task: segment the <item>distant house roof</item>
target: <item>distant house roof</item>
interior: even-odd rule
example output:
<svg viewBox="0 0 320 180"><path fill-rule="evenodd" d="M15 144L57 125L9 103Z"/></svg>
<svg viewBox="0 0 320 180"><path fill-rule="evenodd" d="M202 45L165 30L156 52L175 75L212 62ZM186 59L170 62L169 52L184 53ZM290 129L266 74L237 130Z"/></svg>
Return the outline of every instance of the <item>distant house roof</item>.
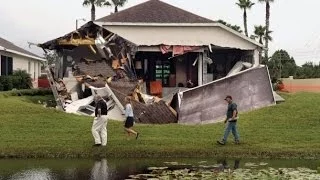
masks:
<svg viewBox="0 0 320 180"><path fill-rule="evenodd" d="M0 37L0 50L2 50L17 54L31 58L42 61L44 61L44 59L24 49L17 46L11 42L7 40Z"/></svg>
<svg viewBox="0 0 320 180"><path fill-rule="evenodd" d="M116 22L137 23L213 23L214 21L197 15L192 13L163 2L159 0L150 0L146 2L118 12L102 18L95 21L98 22Z"/></svg>

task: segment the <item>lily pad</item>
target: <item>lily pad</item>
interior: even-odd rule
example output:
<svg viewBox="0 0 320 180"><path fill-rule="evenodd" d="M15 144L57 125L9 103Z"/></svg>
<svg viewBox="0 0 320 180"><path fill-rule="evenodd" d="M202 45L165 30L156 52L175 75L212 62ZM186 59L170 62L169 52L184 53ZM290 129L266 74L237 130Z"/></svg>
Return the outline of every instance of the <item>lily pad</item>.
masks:
<svg viewBox="0 0 320 180"><path fill-rule="evenodd" d="M260 166L264 166L268 165L268 163L260 162L259 164Z"/></svg>
<svg viewBox="0 0 320 180"><path fill-rule="evenodd" d="M207 163L207 161L206 161L201 161L197 163L202 164Z"/></svg>
<svg viewBox="0 0 320 180"><path fill-rule="evenodd" d="M132 176L128 176L132 179L147 179L154 180L158 179L160 180L183 179L191 179L189 180L198 179L231 179L240 180L249 179L247 180L256 179L305 179L316 180L320 179L320 175L317 170L313 170L306 168L281 168L277 169L273 168L257 169L253 169L251 168L259 165L252 163L247 165L247 167L243 169L240 168L235 170L229 169L220 170L216 169L213 171L208 169L198 168L194 168L190 169L186 168L183 169L171 170L165 167L149 167L155 170L151 172L159 174L140 174ZM159 169L163 169L160 172Z"/></svg>
<svg viewBox="0 0 320 180"><path fill-rule="evenodd" d="M260 166L254 163L245 163L245 166L248 167L257 167Z"/></svg>
<svg viewBox="0 0 320 180"><path fill-rule="evenodd" d="M179 163L177 162L164 162L164 164L175 165L179 165Z"/></svg>
<svg viewBox="0 0 320 180"><path fill-rule="evenodd" d="M149 171L158 170L164 170L169 168L167 167L149 167L148 169Z"/></svg>

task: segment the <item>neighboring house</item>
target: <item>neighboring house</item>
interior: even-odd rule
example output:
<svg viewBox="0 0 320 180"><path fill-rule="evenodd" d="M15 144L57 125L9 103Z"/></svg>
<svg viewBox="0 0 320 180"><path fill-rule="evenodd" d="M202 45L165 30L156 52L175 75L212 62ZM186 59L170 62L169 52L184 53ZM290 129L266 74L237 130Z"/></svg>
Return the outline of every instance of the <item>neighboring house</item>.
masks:
<svg viewBox="0 0 320 180"><path fill-rule="evenodd" d="M2 76L11 75L14 71L19 69L24 70L25 70L30 74L33 81L33 87L36 88L38 87L38 77L40 76L41 72L41 66L45 59L41 58L38 56L28 51L13 44L13 43L6 40L0 37L0 54L1 58L0 69L0 75Z"/></svg>

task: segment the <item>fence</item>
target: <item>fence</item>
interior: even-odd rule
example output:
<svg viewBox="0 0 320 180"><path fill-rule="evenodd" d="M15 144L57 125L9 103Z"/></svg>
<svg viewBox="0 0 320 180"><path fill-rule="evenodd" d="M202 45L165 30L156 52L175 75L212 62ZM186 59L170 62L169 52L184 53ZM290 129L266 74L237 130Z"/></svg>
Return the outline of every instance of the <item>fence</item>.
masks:
<svg viewBox="0 0 320 180"><path fill-rule="evenodd" d="M283 79L284 88L283 91L290 92L320 92L320 79L294 79L286 78L288 79Z"/></svg>

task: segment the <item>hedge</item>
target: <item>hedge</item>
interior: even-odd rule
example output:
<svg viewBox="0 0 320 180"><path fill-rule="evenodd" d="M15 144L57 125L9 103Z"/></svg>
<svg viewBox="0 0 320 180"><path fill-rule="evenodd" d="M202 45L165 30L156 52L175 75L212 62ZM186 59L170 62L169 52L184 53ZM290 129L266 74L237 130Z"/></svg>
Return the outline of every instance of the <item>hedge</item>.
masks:
<svg viewBox="0 0 320 180"><path fill-rule="evenodd" d="M11 96L37 96L52 95L52 90L50 89L25 89L23 90L13 90L1 93L1 94Z"/></svg>

